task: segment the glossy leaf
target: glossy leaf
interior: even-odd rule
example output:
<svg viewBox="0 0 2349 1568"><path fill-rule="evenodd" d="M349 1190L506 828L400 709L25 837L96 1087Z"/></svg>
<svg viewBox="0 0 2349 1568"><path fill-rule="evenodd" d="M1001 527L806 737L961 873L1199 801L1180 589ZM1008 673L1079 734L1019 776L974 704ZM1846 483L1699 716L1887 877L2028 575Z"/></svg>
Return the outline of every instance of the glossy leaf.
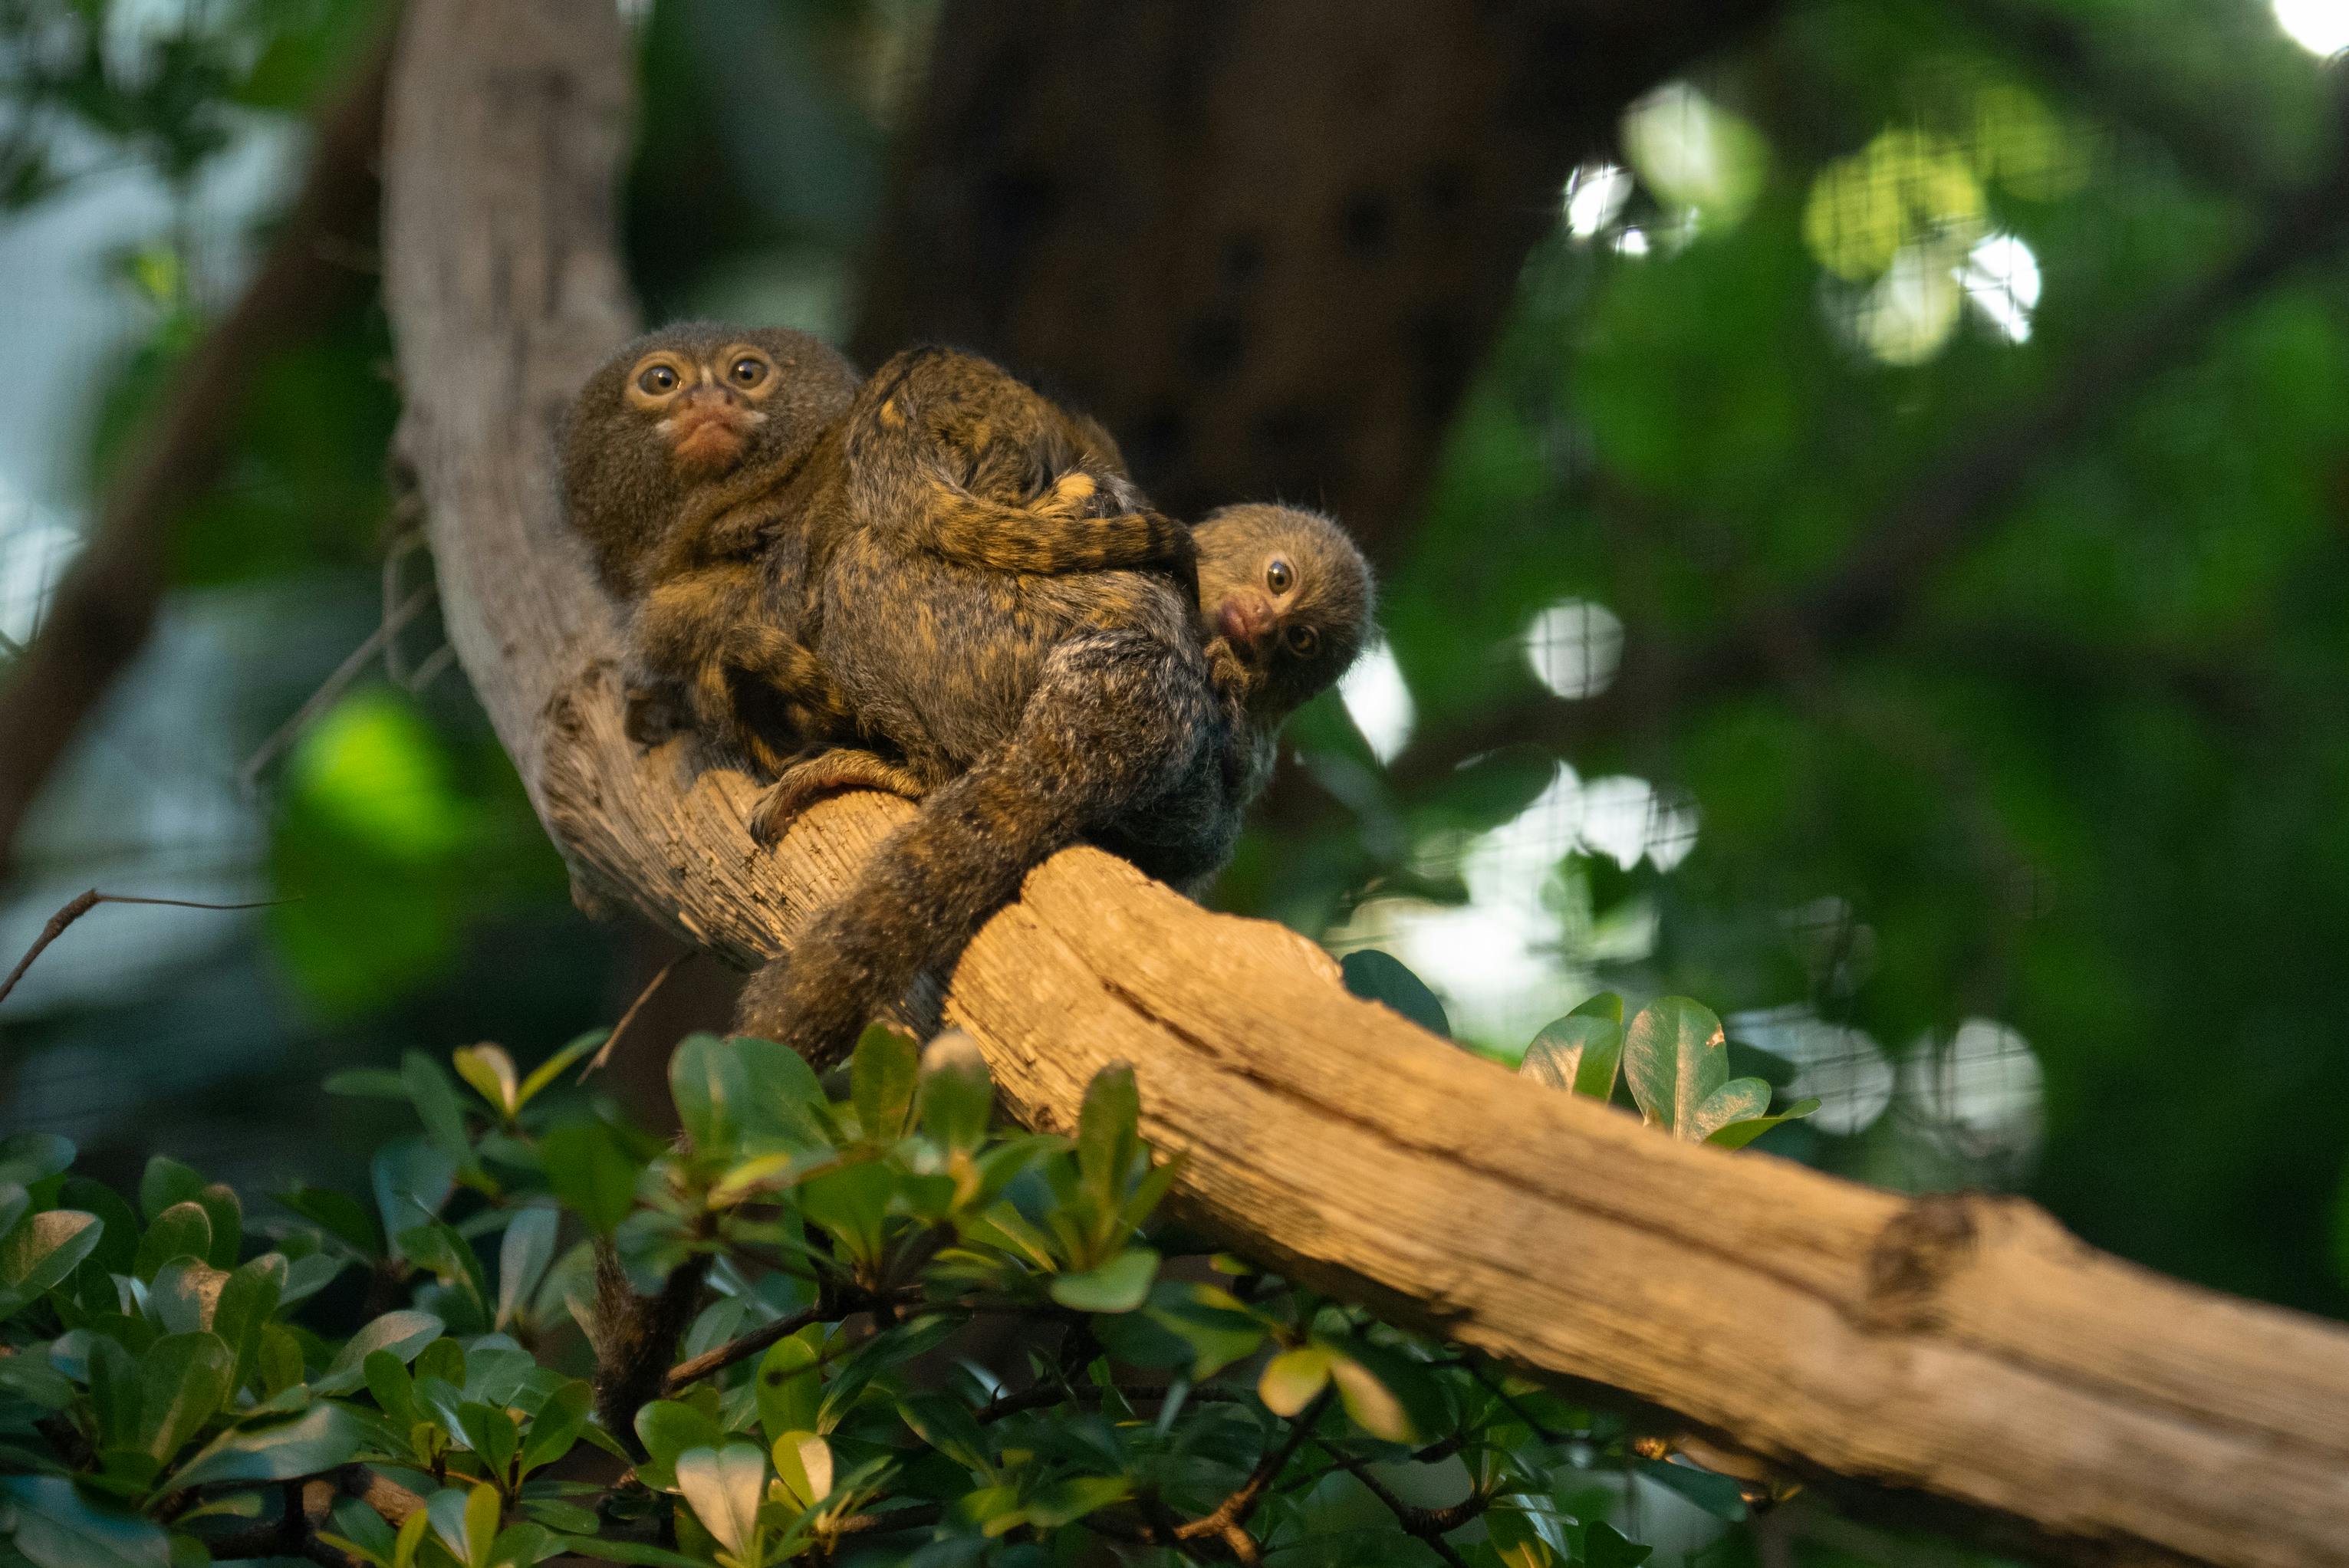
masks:
<svg viewBox="0 0 2349 1568"><path fill-rule="evenodd" d="M313 1386L315 1391L325 1394L347 1394L362 1385L367 1357L378 1351L388 1352L402 1362L411 1361L444 1332L444 1321L432 1314L404 1308L380 1315L361 1327L344 1346Z"/></svg>
<svg viewBox="0 0 2349 1568"><path fill-rule="evenodd" d="M756 1527L759 1506L764 1492L767 1470L765 1456L753 1445L737 1442L719 1448L697 1447L679 1455L674 1468L679 1491L705 1528L729 1553L740 1553Z"/></svg>
<svg viewBox="0 0 2349 1568"><path fill-rule="evenodd" d="M925 1133L944 1150L967 1153L976 1151L984 1142L993 1106L995 1089L983 1057L968 1035L957 1030L942 1034L928 1046L921 1057L920 1115Z"/></svg>
<svg viewBox="0 0 2349 1568"><path fill-rule="evenodd" d="M759 1363L754 1380L760 1425L771 1440L786 1431L814 1429L823 1392L819 1347L823 1331L819 1325L770 1346Z"/></svg>
<svg viewBox="0 0 2349 1568"><path fill-rule="evenodd" d="M1267 1364L1258 1379L1257 1395L1268 1409L1282 1417L1292 1417L1302 1411L1330 1381L1332 1368L1331 1356L1319 1346L1303 1346L1277 1355Z"/></svg>
<svg viewBox="0 0 2349 1568"><path fill-rule="evenodd" d="M149 1292L147 1315L168 1333L181 1334L208 1330L212 1326L216 1304L229 1277L227 1274L210 1266L199 1258L183 1256L173 1259L157 1270Z"/></svg>
<svg viewBox="0 0 2349 1568"><path fill-rule="evenodd" d="M1444 1038L1452 1037L1448 1017L1438 996L1418 975L1392 955L1375 949L1364 949L1343 955L1340 965L1345 989L1359 997L1383 1005L1419 1026Z"/></svg>
<svg viewBox="0 0 2349 1568"><path fill-rule="evenodd" d="M171 1553L163 1530L139 1515L98 1505L85 1498L69 1480L58 1477L0 1475L0 1512L14 1512L14 1549L38 1568L170 1568Z"/></svg>
<svg viewBox="0 0 2349 1568"><path fill-rule="evenodd" d="M18 1303L35 1298L64 1281L96 1247L102 1234L102 1223L96 1216L78 1211L52 1209L20 1220L0 1241L0 1315Z"/></svg>
<svg viewBox="0 0 2349 1568"><path fill-rule="evenodd" d="M71 1140L55 1134L25 1130L0 1138L0 1184L28 1187L68 1170L78 1150Z"/></svg>
<svg viewBox="0 0 2349 1568"><path fill-rule="evenodd" d="M1529 1046L1519 1068L1520 1076L1605 1102L1612 1095L1623 1049L1623 1032L1618 1025L1599 1016L1570 1014L1546 1026Z"/></svg>
<svg viewBox="0 0 2349 1568"><path fill-rule="evenodd" d="M451 1062L459 1077L473 1088L502 1118L510 1118L521 1104L518 1074L510 1055L500 1046L487 1042L475 1046L460 1047L451 1053Z"/></svg>
<svg viewBox="0 0 2349 1568"><path fill-rule="evenodd" d="M538 1065L521 1081L516 1098L517 1106L525 1106L578 1060L600 1047L609 1035L608 1030L599 1028L581 1034Z"/></svg>
<svg viewBox="0 0 2349 1568"><path fill-rule="evenodd" d="M1684 997L1664 997L1648 1006L1634 1018L1626 1034L1622 1068L1645 1120L1677 1133L1693 1124L1701 1106L1728 1081L1725 1041L1719 1019L1711 1010Z"/></svg>
<svg viewBox="0 0 2349 1568"><path fill-rule="evenodd" d="M1099 1070L1088 1086L1080 1109L1076 1159L1083 1185L1099 1212L1114 1212L1139 1148L1139 1099L1133 1071L1129 1064L1115 1061Z"/></svg>
<svg viewBox="0 0 2349 1568"><path fill-rule="evenodd" d="M1726 1123L1710 1134L1706 1140L1713 1145L1728 1149L1743 1148L1764 1133L1784 1123L1807 1117L1817 1109L1821 1102L1815 1096L1790 1105L1785 1112Z"/></svg>
<svg viewBox="0 0 2349 1568"><path fill-rule="evenodd" d="M541 1145L549 1185L564 1205L578 1214L599 1235L609 1236L634 1207L636 1183L642 1165L621 1148L616 1135L599 1122L569 1123L548 1131Z"/></svg>
<svg viewBox="0 0 2349 1568"><path fill-rule="evenodd" d="M168 1334L150 1346L140 1363L140 1412L135 1442L160 1464L168 1463L183 1445L222 1408L231 1392L234 1358L230 1347L210 1332Z"/></svg>
<svg viewBox="0 0 2349 1568"><path fill-rule="evenodd" d="M1088 1313L1123 1313L1133 1310L1143 1303L1156 1276L1159 1254L1148 1247L1136 1246L1128 1248L1108 1263L1086 1273L1055 1274L1049 1287L1052 1299L1064 1306Z"/></svg>
<svg viewBox="0 0 2349 1568"><path fill-rule="evenodd" d="M217 1296L211 1328L230 1348L233 1358L232 1387L243 1387L251 1380L257 1367L264 1333L279 1305L288 1272L287 1260L279 1253L267 1253L242 1265L228 1275Z"/></svg>
<svg viewBox="0 0 2349 1568"><path fill-rule="evenodd" d="M681 1041L671 1057L669 1073L671 1094L682 1125L697 1154L709 1158L723 1158L735 1148L740 1129L740 1109L751 1092L743 1060L730 1043L709 1033L696 1033Z"/></svg>
<svg viewBox="0 0 2349 1568"><path fill-rule="evenodd" d="M232 1481L273 1481L313 1474L347 1462L358 1452L366 1436L363 1428L348 1412L330 1402L320 1399L291 1418L264 1422L248 1422L214 1439L171 1480L171 1486L181 1488Z"/></svg>
<svg viewBox="0 0 2349 1568"><path fill-rule="evenodd" d="M530 1206L518 1212L502 1234L500 1251L495 1325L502 1328L537 1287L554 1256L560 1216L554 1209Z"/></svg>
<svg viewBox="0 0 2349 1568"><path fill-rule="evenodd" d="M802 1507L812 1506L831 1493L833 1484L833 1456L824 1439L812 1432L787 1432L774 1441L771 1452L775 1471L785 1488Z"/></svg>

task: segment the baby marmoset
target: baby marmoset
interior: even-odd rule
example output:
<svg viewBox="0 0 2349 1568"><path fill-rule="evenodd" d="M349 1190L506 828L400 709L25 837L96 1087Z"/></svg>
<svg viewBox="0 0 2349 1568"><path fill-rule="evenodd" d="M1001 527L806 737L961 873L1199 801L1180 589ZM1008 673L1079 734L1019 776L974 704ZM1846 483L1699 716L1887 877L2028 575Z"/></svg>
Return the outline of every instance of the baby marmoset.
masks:
<svg viewBox="0 0 2349 1568"><path fill-rule="evenodd" d="M882 454L918 449L942 427L930 414L934 386L966 389L999 372L959 355L905 355L872 379L847 418L847 459L829 508L852 521L830 542L809 609L814 649L859 726L900 753L904 765L859 772L854 752L828 753L788 772L777 790L778 816L834 784L878 783L925 795L918 816L892 837L849 894L817 919L788 961L761 970L746 991L738 1027L781 1040L820 1063L837 1058L874 1011L897 998L918 973L951 956L1034 864L1062 844L1091 835L1178 885L1196 886L1226 859L1243 811L1267 777L1278 723L1340 675L1367 636L1372 592L1366 562L1340 529L1317 514L1277 507L1226 508L1196 527L1197 593L1187 595L1165 576L1120 570L1042 577L977 570L925 546L928 520L858 491ZM949 424L970 430L968 400Z"/></svg>
<svg viewBox="0 0 2349 1568"><path fill-rule="evenodd" d="M574 400L564 442L566 515L590 542L605 588L630 605L631 734L656 740L664 711L679 710L700 733L774 772L795 749L864 734L802 634L811 591L823 573L829 540L869 512L897 518L921 548L980 570L1044 573L1159 564L1188 570L1191 539L1179 524L1143 510L1108 438L988 366L985 375L936 375L919 427L883 396L879 439L854 442L845 418L858 387L854 370L833 349L801 333L688 324L630 343L594 375Z"/></svg>

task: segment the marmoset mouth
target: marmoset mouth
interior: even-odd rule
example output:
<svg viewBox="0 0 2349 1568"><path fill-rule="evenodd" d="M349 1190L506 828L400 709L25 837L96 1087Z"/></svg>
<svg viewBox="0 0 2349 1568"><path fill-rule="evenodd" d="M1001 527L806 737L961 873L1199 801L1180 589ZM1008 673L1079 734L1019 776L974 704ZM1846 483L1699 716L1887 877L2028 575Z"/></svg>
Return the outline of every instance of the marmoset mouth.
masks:
<svg viewBox="0 0 2349 1568"><path fill-rule="evenodd" d="M673 453L680 462L696 467L711 467L730 462L739 457L755 415L722 405L688 408L668 421Z"/></svg>

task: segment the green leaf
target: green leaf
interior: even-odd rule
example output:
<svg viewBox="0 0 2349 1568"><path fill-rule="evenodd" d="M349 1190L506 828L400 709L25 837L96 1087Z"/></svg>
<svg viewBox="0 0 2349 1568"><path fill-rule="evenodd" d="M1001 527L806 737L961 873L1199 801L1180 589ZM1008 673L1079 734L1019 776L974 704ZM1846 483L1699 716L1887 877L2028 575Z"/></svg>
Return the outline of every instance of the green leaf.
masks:
<svg viewBox="0 0 2349 1568"><path fill-rule="evenodd" d="M403 1101L410 1099L407 1085L399 1073L386 1068L354 1068L337 1071L328 1076L322 1086L326 1093L347 1097L377 1098Z"/></svg>
<svg viewBox="0 0 2349 1568"><path fill-rule="evenodd" d="M1267 1326L1226 1292L1208 1284L1170 1284L1154 1293L1152 1304L1143 1310L1147 1316L1181 1338L1194 1351L1193 1377L1203 1381L1226 1367L1255 1354L1268 1336Z"/></svg>
<svg viewBox="0 0 2349 1568"><path fill-rule="evenodd" d="M992 1111L994 1089L985 1059L969 1036L957 1030L940 1035L923 1053L919 1114L928 1138L948 1151L974 1152L984 1143Z"/></svg>
<svg viewBox="0 0 2349 1568"><path fill-rule="evenodd" d="M219 1291L211 1327L231 1349L233 1359L232 1388L244 1387L257 1368L264 1332L279 1305L288 1272L287 1259L274 1252L261 1255L232 1272Z"/></svg>
<svg viewBox="0 0 2349 1568"><path fill-rule="evenodd" d="M204 1210L211 1223L212 1245L203 1259L214 1268L225 1270L235 1268L241 1248L243 1233L242 1202L232 1189L222 1183L211 1183L201 1190L195 1200Z"/></svg>
<svg viewBox="0 0 2349 1568"><path fill-rule="evenodd" d="M191 1256L172 1259L157 1271L147 1295L146 1315L169 1333L193 1333L210 1330L217 1301L229 1275Z"/></svg>
<svg viewBox="0 0 2349 1568"><path fill-rule="evenodd" d="M140 1364L120 1342L109 1336L97 1336L90 1341L88 1367L92 1405L102 1449L138 1449L144 1389Z"/></svg>
<svg viewBox="0 0 2349 1568"><path fill-rule="evenodd" d="M1623 1049L1623 1033L1619 1025L1600 1017L1570 1014L1546 1026L1529 1046L1519 1068L1520 1076L1605 1102L1611 1097Z"/></svg>
<svg viewBox="0 0 2349 1568"><path fill-rule="evenodd" d="M0 1393L32 1403L47 1413L67 1409L78 1396L73 1382L45 1360L28 1354L0 1356ZM95 1361L101 1345L120 1354L120 1346L109 1338L98 1337L90 1341L93 1382L96 1377ZM93 1405L98 1403L93 1392Z"/></svg>
<svg viewBox="0 0 2349 1568"><path fill-rule="evenodd" d="M1137 1088L1131 1064L1113 1062L1100 1069L1088 1086L1080 1110L1076 1157L1081 1181L1098 1213L1112 1214L1118 1207L1139 1146L1139 1103Z"/></svg>
<svg viewBox="0 0 2349 1568"><path fill-rule="evenodd" d="M1581 1568L1638 1568L1648 1560L1653 1550L1652 1546L1630 1542L1613 1527L1602 1521L1593 1521L1586 1528Z"/></svg>
<svg viewBox="0 0 2349 1568"><path fill-rule="evenodd" d="M1048 1287L1053 1301L1077 1311L1112 1314L1133 1311L1143 1303L1156 1276L1159 1254L1149 1247L1136 1246L1128 1248L1108 1263L1088 1273L1055 1274Z"/></svg>
<svg viewBox="0 0 2349 1568"><path fill-rule="evenodd" d="M759 1363L753 1384L761 1426L771 1440L787 1431L814 1429L823 1387L818 1369L823 1326L814 1325L770 1346Z"/></svg>
<svg viewBox="0 0 2349 1568"><path fill-rule="evenodd" d="M375 1222L358 1202L336 1191L297 1184L295 1188L274 1195L277 1203L316 1223L363 1261L372 1261L382 1256L383 1244Z"/></svg>
<svg viewBox="0 0 2349 1568"><path fill-rule="evenodd" d="M306 1371L300 1338L276 1323L264 1328L258 1360L262 1394L269 1399L303 1382Z"/></svg>
<svg viewBox="0 0 2349 1568"><path fill-rule="evenodd" d="M641 1543L574 1535L557 1537L559 1545L566 1552L607 1562L636 1565L640 1568L709 1568L703 1560L662 1548Z"/></svg>
<svg viewBox="0 0 2349 1568"><path fill-rule="evenodd" d="M1817 1109L1821 1102L1814 1096L1795 1103L1781 1113L1727 1123L1712 1132L1705 1140L1716 1146L1733 1150L1743 1148L1767 1131L1785 1122L1807 1117Z"/></svg>
<svg viewBox="0 0 2349 1568"><path fill-rule="evenodd" d="M403 1085L434 1145L460 1169L470 1165L473 1157L461 1102L446 1070L421 1051L411 1049L403 1054L401 1075Z"/></svg>
<svg viewBox="0 0 2349 1568"><path fill-rule="evenodd" d="M520 1106L519 1086L516 1069L508 1053L501 1046L487 1042L475 1046L460 1047L452 1052L452 1064L459 1077L474 1088L501 1118L510 1118Z"/></svg>
<svg viewBox="0 0 2349 1568"><path fill-rule="evenodd" d="M830 1103L814 1072L797 1053L777 1043L743 1036L731 1041L751 1089L742 1110L741 1132L744 1152L810 1151L831 1148Z"/></svg>
<svg viewBox="0 0 2349 1568"><path fill-rule="evenodd" d="M363 1364L364 1383L379 1409L394 1422L396 1429L404 1429L427 1418L416 1400L413 1382L399 1357L391 1352L378 1349L367 1356Z"/></svg>
<svg viewBox="0 0 2349 1568"><path fill-rule="evenodd" d="M388 1351L402 1362L411 1361L445 1331L444 1321L429 1313L406 1309L382 1315L361 1327L342 1347L323 1375L313 1384L315 1393L343 1394L356 1390L364 1381L367 1357L378 1351Z"/></svg>
<svg viewBox="0 0 2349 1568"><path fill-rule="evenodd" d="M787 1432L776 1439L771 1450L774 1468L786 1491L792 1493L802 1507L812 1506L833 1491L834 1465L830 1447L823 1438L812 1432Z"/></svg>
<svg viewBox="0 0 2349 1568"><path fill-rule="evenodd" d="M549 1395L533 1416L522 1449L520 1473L523 1476L566 1455L589 1425L593 1404L592 1387L585 1380L572 1379Z"/></svg>
<svg viewBox="0 0 2349 1568"><path fill-rule="evenodd" d="M1346 989L1356 996L1384 1005L1417 1026L1447 1039L1451 1037L1448 1018L1438 996L1414 973L1389 954L1374 949L1361 949L1341 958L1341 976Z"/></svg>
<svg viewBox="0 0 2349 1568"><path fill-rule="evenodd" d="M558 1211L543 1207L528 1207L518 1212L504 1232L500 1247L496 1326L502 1328L539 1284L554 1256L560 1217Z"/></svg>
<svg viewBox="0 0 2349 1568"><path fill-rule="evenodd" d="M1328 1347L1331 1357L1331 1376L1350 1416L1367 1431L1387 1441L1410 1442L1443 1429L1449 1418L1442 1388L1427 1366L1381 1345L1351 1338Z"/></svg>
<svg viewBox="0 0 2349 1568"><path fill-rule="evenodd" d="M1632 1020L1625 1038L1623 1069L1645 1120L1683 1136L1705 1101L1728 1081L1725 1041L1718 1017L1700 1004L1682 997L1663 997L1644 1009Z"/></svg>
<svg viewBox="0 0 2349 1568"><path fill-rule="evenodd" d="M0 1476L0 1503L14 1512L13 1547L38 1568L171 1568L171 1548L163 1530L140 1516L98 1506L84 1499L70 1480L54 1477Z"/></svg>
<svg viewBox="0 0 2349 1568"><path fill-rule="evenodd" d="M5 1236L29 1208L29 1194L23 1186L12 1183L0 1186L0 1236Z"/></svg>
<svg viewBox="0 0 2349 1568"><path fill-rule="evenodd" d="M559 1202L581 1217L598 1235L609 1236L634 1207L636 1183L644 1164L627 1153L611 1130L599 1122L577 1122L556 1127L540 1142L549 1184Z"/></svg>
<svg viewBox="0 0 2349 1568"><path fill-rule="evenodd" d="M1123 1478L1100 1477L1071 1477L1038 1488L1027 1500L1023 1511L1030 1524L1040 1530L1054 1530L1072 1522L1095 1511L1123 1501L1133 1493L1133 1482Z"/></svg>
<svg viewBox="0 0 2349 1568"><path fill-rule="evenodd" d="M681 1454L695 1448L715 1449L723 1443L724 1436L711 1418L698 1407L679 1400L652 1400L638 1409L634 1423L638 1437L653 1462L673 1468Z"/></svg>
<svg viewBox="0 0 2349 1568"><path fill-rule="evenodd" d="M898 1413L916 1436L955 1462L983 1476L993 1476L997 1464L995 1453L977 1418L960 1400L948 1394L931 1392L910 1395L897 1401Z"/></svg>
<svg viewBox="0 0 2349 1568"><path fill-rule="evenodd" d="M1759 1119L1766 1112L1771 1097L1770 1085L1759 1078L1733 1078L1713 1092L1677 1131L1691 1141L1702 1141L1733 1123Z"/></svg>
<svg viewBox="0 0 2349 1568"><path fill-rule="evenodd" d="M216 1438L169 1481L173 1489L231 1481L273 1481L309 1475L348 1462L359 1450L367 1436L359 1421L340 1406L320 1399L293 1417L263 1423L250 1421Z"/></svg>
<svg viewBox="0 0 2349 1568"><path fill-rule="evenodd" d="M72 1141L56 1134L26 1131L0 1138L0 1184L29 1187L68 1170L78 1151Z"/></svg>
<svg viewBox="0 0 2349 1568"><path fill-rule="evenodd" d="M811 1179L799 1188L802 1207L807 1222L829 1233L854 1263L876 1264L885 1245L886 1215L895 1183L890 1169L879 1161L865 1160Z"/></svg>
<svg viewBox="0 0 2349 1568"><path fill-rule="evenodd" d="M730 1553L740 1553L755 1528L767 1474L766 1458L756 1446L737 1442L717 1449L698 1446L679 1455L674 1466L679 1491L704 1527Z"/></svg>
<svg viewBox="0 0 2349 1568"><path fill-rule="evenodd" d="M1588 997L1569 1010L1569 1016L1578 1016L1602 1018L1619 1026L1623 1021L1623 999L1619 994L1609 991L1601 991Z"/></svg>
<svg viewBox="0 0 2349 1568"><path fill-rule="evenodd" d="M102 1183L86 1177L68 1175L61 1185L53 1207L88 1212L103 1222L102 1237L88 1261L91 1266L109 1274L132 1274L141 1227L137 1212L125 1199ZM0 1222L0 1234L5 1234L8 1225Z"/></svg>
<svg viewBox="0 0 2349 1568"><path fill-rule="evenodd" d="M191 1199L171 1204L155 1217L141 1238L133 1270L140 1279L151 1282L163 1264L175 1257L187 1256L201 1260L208 1255L212 1243L210 1215L202 1204Z"/></svg>
<svg viewBox="0 0 2349 1568"><path fill-rule="evenodd" d="M216 1336L207 1332L174 1333L157 1340L141 1359L140 1368L141 1394L137 1445L161 1465L168 1465L182 1446L223 1406L232 1389L234 1353Z"/></svg>
<svg viewBox="0 0 2349 1568"><path fill-rule="evenodd" d="M891 1143L903 1135L919 1077L919 1054L915 1041L903 1032L884 1025L868 1026L856 1044L851 1064L852 1101L863 1139L871 1143Z"/></svg>
<svg viewBox="0 0 2349 1568"><path fill-rule="evenodd" d="M1298 1415L1319 1394L1332 1375L1332 1357L1320 1346L1304 1346L1275 1356L1264 1367L1257 1384L1258 1397L1269 1410L1285 1418Z"/></svg>
<svg viewBox="0 0 2349 1568"><path fill-rule="evenodd" d="M709 1033L695 1033L681 1041L670 1058L669 1078L673 1101L696 1154L721 1160L733 1150L740 1137L740 1109L751 1094L743 1059L730 1043Z"/></svg>
<svg viewBox="0 0 2349 1568"><path fill-rule="evenodd" d="M526 1105L577 1060L599 1047L609 1036L610 1030L599 1028L583 1033L537 1066L523 1079L516 1096L516 1108Z"/></svg>
<svg viewBox="0 0 2349 1568"><path fill-rule="evenodd" d="M504 1477L521 1448L519 1428L504 1408L479 1401L468 1400L460 1404L460 1414L467 1445L481 1458L489 1475Z"/></svg>
<svg viewBox="0 0 2349 1568"><path fill-rule="evenodd" d="M17 1305L36 1298L65 1280L98 1245L104 1227L95 1215L74 1210L49 1210L19 1221L0 1241L0 1316Z"/></svg>

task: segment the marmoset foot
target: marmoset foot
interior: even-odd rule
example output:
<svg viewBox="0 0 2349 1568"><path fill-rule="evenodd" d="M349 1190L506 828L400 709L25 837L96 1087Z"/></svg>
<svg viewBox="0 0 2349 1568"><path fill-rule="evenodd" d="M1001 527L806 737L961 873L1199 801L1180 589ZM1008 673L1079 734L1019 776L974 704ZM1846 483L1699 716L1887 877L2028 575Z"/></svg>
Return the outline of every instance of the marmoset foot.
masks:
<svg viewBox="0 0 2349 1568"><path fill-rule="evenodd" d="M848 790L870 788L917 800L926 792L921 781L906 769L870 752L850 748L833 748L785 768L755 806L749 823L753 839L769 847L779 841L791 822L823 798Z"/></svg>

